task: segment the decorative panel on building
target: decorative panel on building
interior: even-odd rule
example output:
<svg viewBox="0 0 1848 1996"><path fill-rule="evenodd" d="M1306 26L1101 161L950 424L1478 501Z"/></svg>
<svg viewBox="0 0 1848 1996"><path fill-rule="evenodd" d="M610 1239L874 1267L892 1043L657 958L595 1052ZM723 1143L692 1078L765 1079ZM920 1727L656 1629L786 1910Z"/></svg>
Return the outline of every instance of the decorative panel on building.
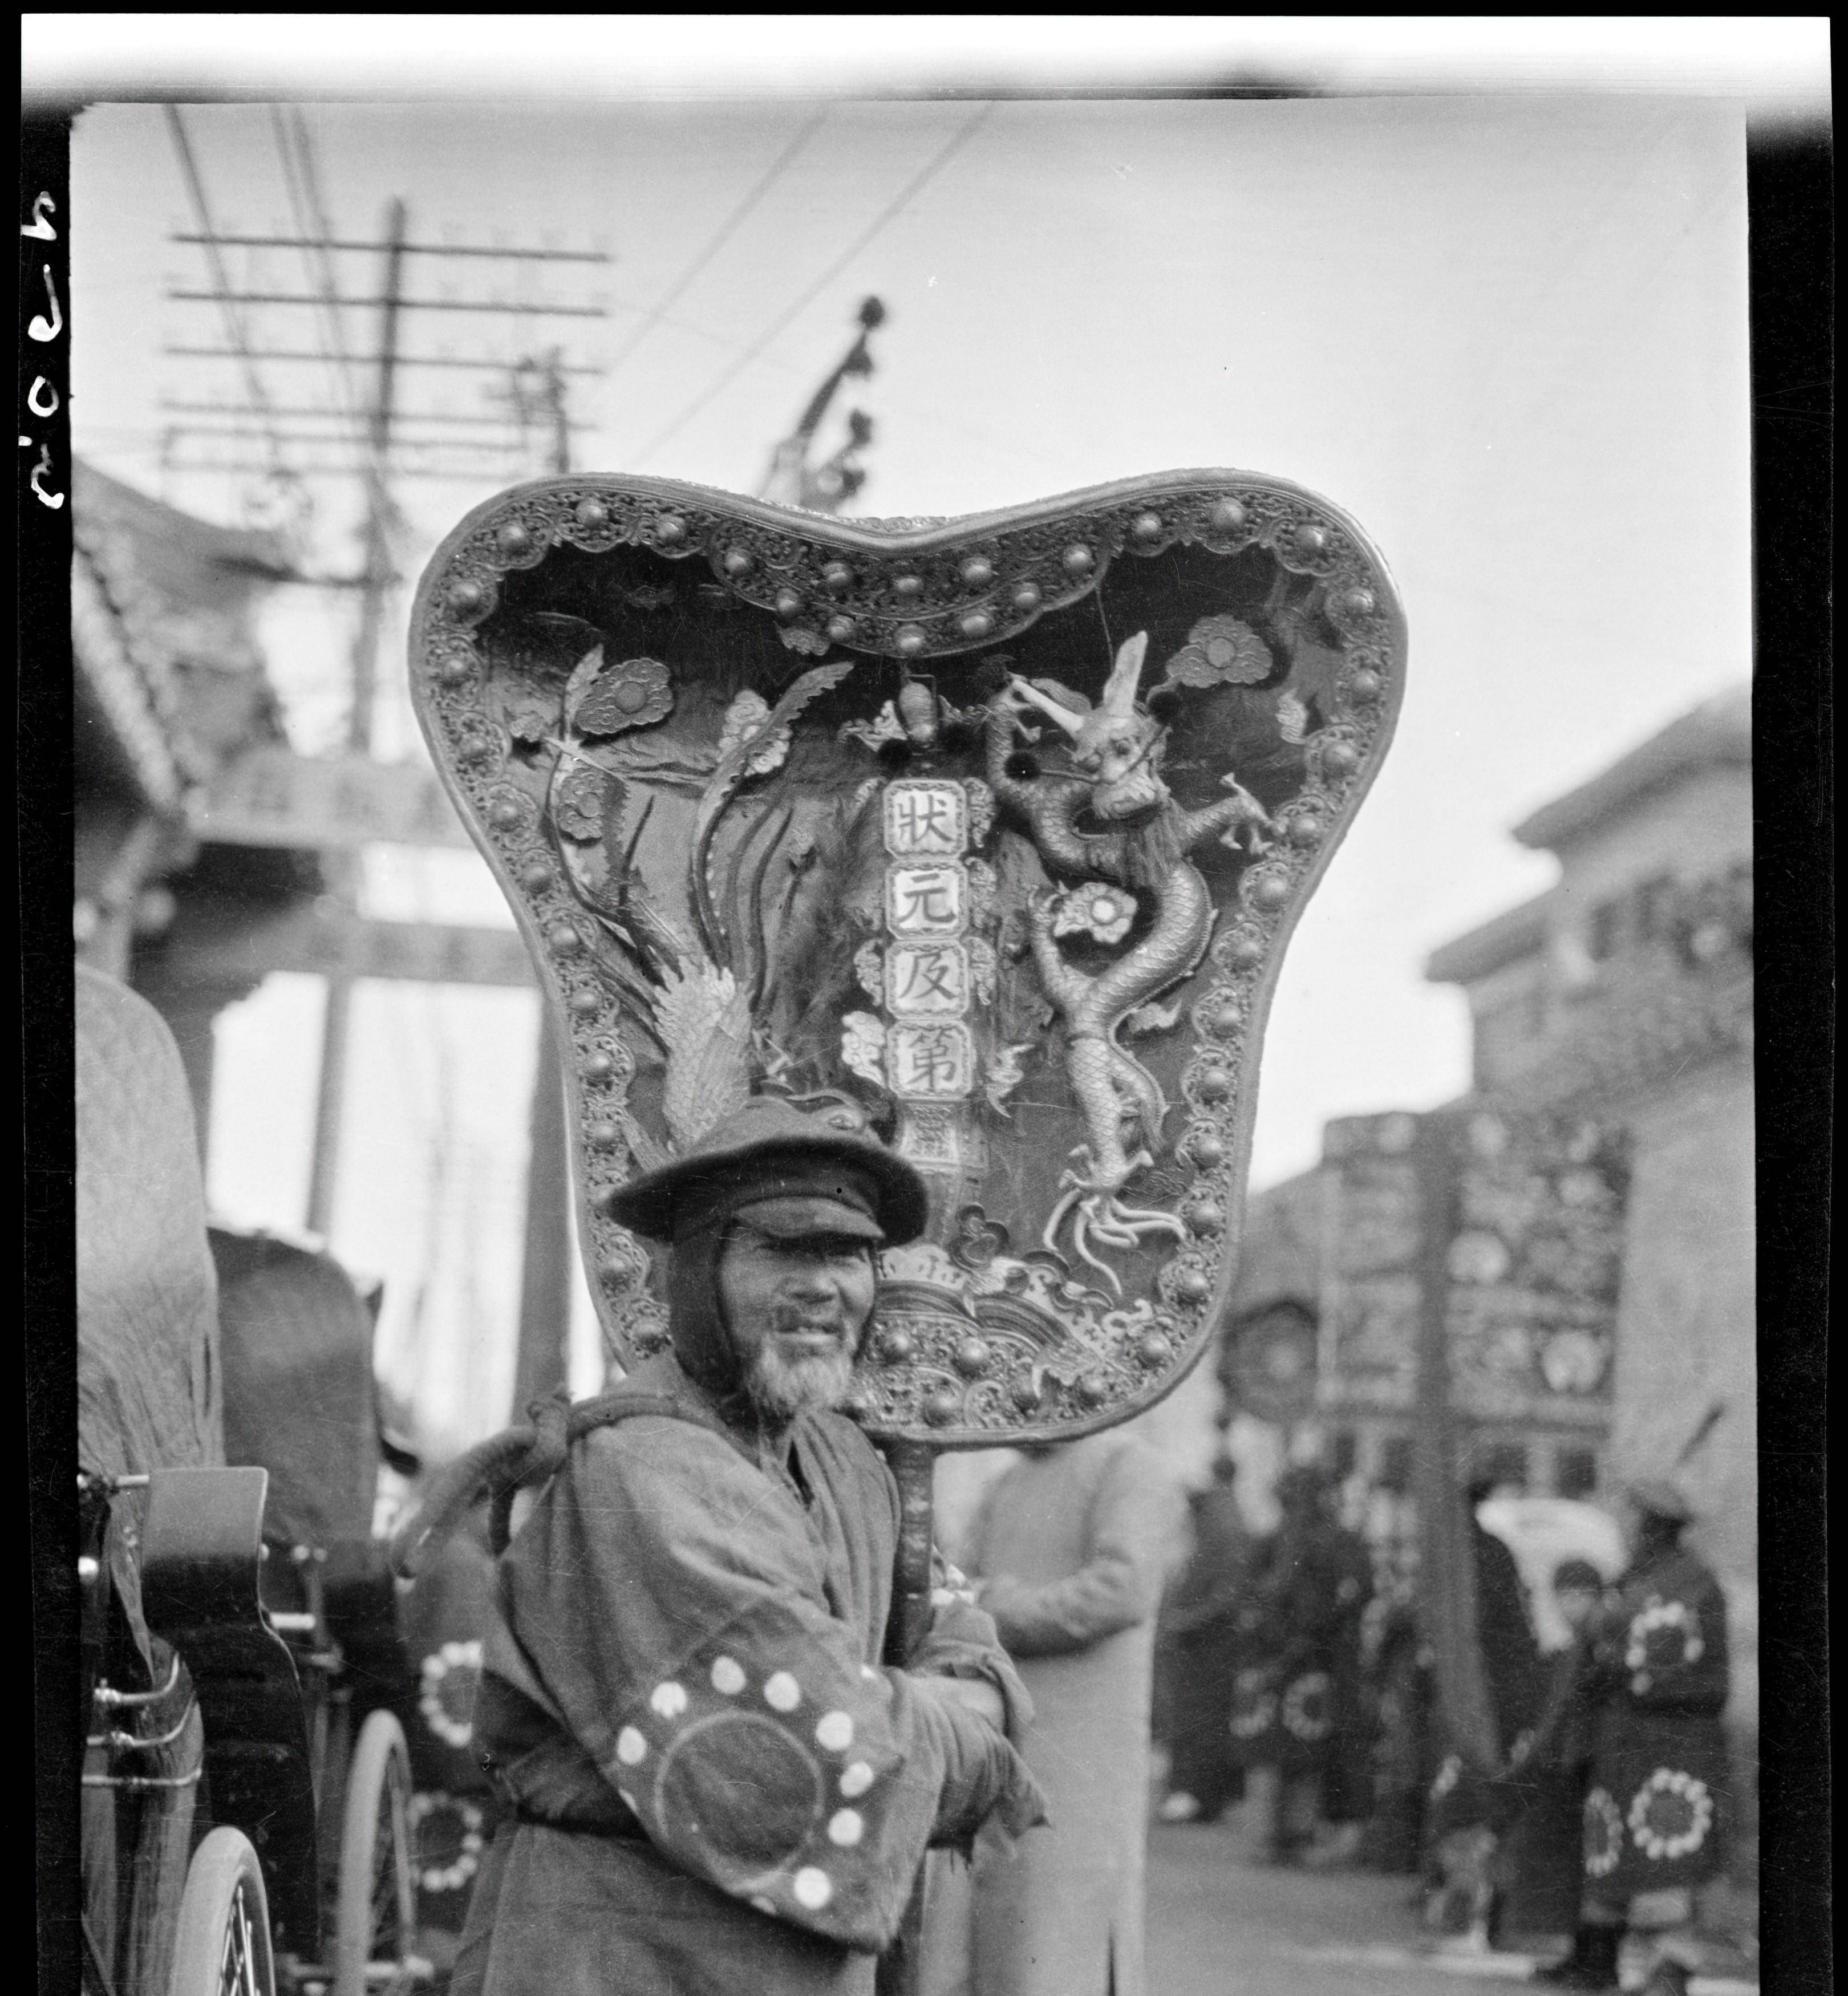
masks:
<svg viewBox="0 0 1848 1996"><path fill-rule="evenodd" d="M1441 1119L1450 1142L1441 1149L1452 1175L1443 1265L1448 1286L1444 1313L1453 1408L1471 1422L1602 1426L1608 1419L1629 1172L1626 1134L1583 1117L1519 1112L1495 1104L1477 1104Z"/></svg>
<svg viewBox="0 0 1848 1996"><path fill-rule="evenodd" d="M1419 1119L1408 1113L1333 1121L1324 1132L1324 1168L1332 1175L1323 1292L1324 1360L1321 1395L1326 1406L1344 1411L1407 1412L1414 1400L1421 1291L1422 1195L1415 1150Z"/></svg>

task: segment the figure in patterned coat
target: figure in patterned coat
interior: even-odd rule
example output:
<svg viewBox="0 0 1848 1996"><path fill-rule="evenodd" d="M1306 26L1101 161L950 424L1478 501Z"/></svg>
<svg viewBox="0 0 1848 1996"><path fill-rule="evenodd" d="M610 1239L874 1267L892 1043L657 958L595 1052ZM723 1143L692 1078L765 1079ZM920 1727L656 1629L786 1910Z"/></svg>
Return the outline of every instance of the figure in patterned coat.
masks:
<svg viewBox="0 0 1848 1996"><path fill-rule="evenodd" d="M561 1437L563 1460L499 1564L498 1611L487 1632L476 1733L511 1811L482 1865L451 1988L461 1996L871 1996L878 1953L893 1941L928 1846L965 1845L989 1819L1014 1835L1044 1816L1039 1793L1013 1745L1031 1712L986 1615L944 1588L923 1643L900 1669L883 1661L900 1511L891 1474L838 1405L872 1310L876 1246L915 1237L926 1217L924 1185L844 1102L824 1115L760 1097L720 1124L680 1160L625 1186L614 1209L627 1226L674 1245L669 1301L673 1350L641 1365L615 1392L574 1412Z"/></svg>
<svg viewBox="0 0 1848 1996"><path fill-rule="evenodd" d="M1276 1768L1268 1839L1269 1859L1286 1866L1301 1863L1313 1839L1330 1768L1354 1728L1347 1720L1360 1690L1361 1624L1372 1591L1372 1563L1364 1540L1338 1524L1333 1514L1333 1478L1318 1464L1298 1462L1285 1469L1275 1488L1283 1520L1268 1543L1258 1590L1265 1657L1238 1671L1230 1729L1245 1763Z"/></svg>
<svg viewBox="0 0 1848 1996"><path fill-rule="evenodd" d="M1244 1795L1244 1773L1233 1751L1230 1727L1235 1674L1254 1633L1258 1615L1254 1586L1259 1543L1244 1519L1235 1488L1236 1462L1223 1454L1213 1462L1213 1484L1191 1497L1193 1528L1191 1556L1169 1592L1158 1634L1158 1674L1165 1671L1168 1695L1165 1731L1170 1753L1168 1795L1159 1811L1163 1822L1211 1824Z"/></svg>
<svg viewBox="0 0 1848 1996"><path fill-rule="evenodd" d="M987 1493L969 1543L979 1598L1026 1681L1035 1709L1024 1750L1047 1797L1050 1824L1012 1853L987 1837L976 1846L969 1980L972 1996L1143 1996L1143 1918L1154 1623L1165 1581L1179 1543L1185 1502L1179 1484L1148 1444L1117 1430L1028 1452Z"/></svg>
<svg viewBox="0 0 1848 1996"><path fill-rule="evenodd" d="M1653 1945L1645 1996L1685 1996L1698 1956L1692 1932L1694 1891L1722 1868L1721 1836L1729 1783L1721 1717L1730 1688L1726 1600L1714 1574L1681 1540L1692 1511L1673 1483L1654 1480L1628 1486L1623 1500L1632 1557L1588 1644L1577 1693L1592 1743L1584 1810L1584 1874L1580 1922L1571 1953L1535 1977L1554 1987L1585 1991L1616 1989L1619 1946L1626 1926L1649 1932Z"/></svg>

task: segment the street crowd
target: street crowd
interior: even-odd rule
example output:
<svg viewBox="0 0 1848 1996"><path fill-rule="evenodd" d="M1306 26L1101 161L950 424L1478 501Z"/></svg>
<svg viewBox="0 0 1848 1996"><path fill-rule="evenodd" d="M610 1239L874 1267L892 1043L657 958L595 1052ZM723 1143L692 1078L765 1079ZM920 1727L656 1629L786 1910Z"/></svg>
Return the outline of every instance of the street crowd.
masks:
<svg viewBox="0 0 1848 1996"><path fill-rule="evenodd" d="M1465 1478L1477 1656L1492 1717L1493 1755L1471 1751L1451 1720L1418 1613L1415 1585L1337 1518L1336 1481L1312 1464L1288 1468L1277 1483L1282 1523L1261 1537L1247 1528L1230 1459L1220 1460L1212 1485L1192 1499L1193 1550L1163 1604L1154 1730L1168 1762L1162 1821L1206 1824L1251 1791L1264 1815L1264 1857L1277 1865L1359 1864L1416 1874L1426 1921L1453 1950L1491 1951L1510 1935L1571 1934L1570 1951L1536 1971L1538 1982L1578 1991L1614 1990L1626 1932L1638 1936L1649 1996L1684 1996L1702 1953L1695 1935L1695 1892L1719 1871L1729 1795L1722 1713L1729 1691L1726 1603L1715 1576L1683 1540L1693 1515L1681 1491L1665 1479L1631 1484L1619 1500L1629 1561L1612 1582L1586 1558L1564 1558L1550 1571L1550 1592L1571 1634L1565 1647L1543 1651L1514 1555L1475 1516L1494 1490L1487 1475Z"/></svg>
<svg viewBox="0 0 1848 1996"><path fill-rule="evenodd" d="M845 1102L818 1113L758 1097L675 1161L625 1185L614 1205L625 1225L670 1248L669 1346L595 1401L549 1403L443 1472L397 1537L401 1570L490 1495L497 1539L472 1742L497 1805L453 1967L453 1996L903 1991L905 1996L1142 1996L1144 1867L1154 1766L1166 1762L1165 1821L1210 1823L1251 1788L1276 1864L1359 1862L1416 1872L1433 1924L1485 1950L1509 1930L1571 1933L1570 1948L1537 1979L1573 1991L1613 1990L1626 1930L1643 1936L1649 1996L1686 1996L1696 1890L1718 1868L1726 1816L1726 1613L1715 1578L1682 1541L1690 1509L1671 1483L1633 1485L1624 1498L1629 1563L1616 1581L1569 1560L1550 1576L1572 1640L1543 1655L1512 1555L1476 1520L1486 1481L1459 1488L1492 1745L1452 1719L1411 1578L1337 1516L1337 1480L1316 1462L1294 1462L1275 1482L1282 1522L1262 1537L1248 1529L1229 1457L1189 1502L1160 1455L1127 1426L1028 1449L989 1488L955 1565L934 1552L927 1613L893 1658L895 1555L910 1517L891 1471L840 1406L874 1305L876 1250L917 1237L927 1211L923 1183Z"/></svg>

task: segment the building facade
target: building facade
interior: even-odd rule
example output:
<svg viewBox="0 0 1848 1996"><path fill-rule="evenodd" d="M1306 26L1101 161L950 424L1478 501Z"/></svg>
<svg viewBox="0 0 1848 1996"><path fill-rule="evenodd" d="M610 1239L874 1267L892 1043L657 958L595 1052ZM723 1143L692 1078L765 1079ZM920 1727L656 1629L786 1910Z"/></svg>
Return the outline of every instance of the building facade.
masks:
<svg viewBox="0 0 1848 1996"><path fill-rule="evenodd" d="M1674 1476L1699 1514L1692 1541L1721 1578L1730 1609L1735 1685L1729 1715L1743 1764L1753 1762L1757 1704L1756 1254L1750 694L1743 688L1705 704L1514 828L1516 839L1558 861L1553 887L1436 951L1426 975L1464 990L1472 1024L1472 1090L1430 1117L1397 1113L1332 1122L1318 1167L1253 1198L1245 1257L1217 1368L1230 1410L1259 1411L1251 1386L1292 1312L1313 1365L1299 1447L1312 1447L1378 1493L1409 1492L1418 1435L1417 1327L1435 1282L1445 1286L1450 1407L1475 1461L1530 1493L1585 1497L1641 1477ZM1444 1217L1418 1179L1424 1126L1441 1121L1465 1133ZM1510 1133L1519 1168L1470 1155L1470 1132L1484 1117Z"/></svg>

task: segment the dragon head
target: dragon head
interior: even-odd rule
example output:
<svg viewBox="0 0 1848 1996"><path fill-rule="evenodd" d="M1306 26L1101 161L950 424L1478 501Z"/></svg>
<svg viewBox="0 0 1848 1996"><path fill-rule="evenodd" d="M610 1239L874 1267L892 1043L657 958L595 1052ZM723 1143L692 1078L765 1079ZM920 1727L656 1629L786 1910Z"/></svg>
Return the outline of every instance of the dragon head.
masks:
<svg viewBox="0 0 1848 1996"><path fill-rule="evenodd" d="M1016 677L1010 683L1016 695L1057 723L1071 737L1074 763L1094 786L1090 807L1100 819L1127 818L1168 802L1171 793L1159 773L1168 730L1137 701L1137 687L1148 638L1145 631L1130 638L1120 648L1100 704L1084 712L1077 711Z"/></svg>

